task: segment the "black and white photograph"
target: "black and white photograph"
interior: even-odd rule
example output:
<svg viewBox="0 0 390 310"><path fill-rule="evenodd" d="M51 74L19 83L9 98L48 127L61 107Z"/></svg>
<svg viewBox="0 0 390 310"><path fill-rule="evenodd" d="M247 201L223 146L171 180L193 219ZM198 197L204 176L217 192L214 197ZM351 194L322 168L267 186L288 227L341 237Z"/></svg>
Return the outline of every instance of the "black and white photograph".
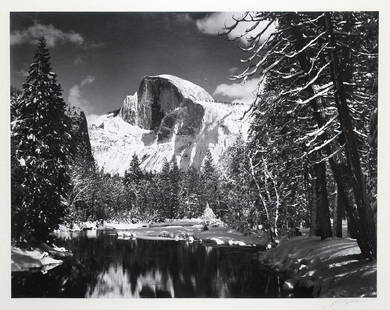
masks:
<svg viewBox="0 0 390 310"><path fill-rule="evenodd" d="M9 34L10 82L8 86L9 169L10 205L4 205L10 212L10 272L11 299L23 298L239 298L262 299L333 298L377 299L377 208L386 207L377 203L378 181L378 78L380 12L376 10L258 10L229 11L227 6L225 11L47 11L9 11Z"/></svg>

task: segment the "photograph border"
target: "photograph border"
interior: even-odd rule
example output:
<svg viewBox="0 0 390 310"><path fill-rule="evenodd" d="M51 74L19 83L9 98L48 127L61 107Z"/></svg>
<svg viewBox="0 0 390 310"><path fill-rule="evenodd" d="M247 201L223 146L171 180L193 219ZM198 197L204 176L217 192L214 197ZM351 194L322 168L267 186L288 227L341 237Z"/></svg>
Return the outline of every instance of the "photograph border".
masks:
<svg viewBox="0 0 390 310"><path fill-rule="evenodd" d="M385 1L339 0L328 0L321 4L306 0L286 1L264 1L256 0L224 1L196 0L193 4L176 1L164 1L150 0L145 3L136 3L132 1L118 0L105 1L99 0L89 1L71 0L54 2L46 0L15 1L3 0L0 5L1 9L0 18L1 27L0 68L2 68L1 77L0 133L1 145L0 162L1 176L0 183L2 202L0 221L0 241L3 246L0 257L2 279L0 286L1 297L0 304L1 309L80 309L98 309L136 307L140 309L161 308L177 309L184 307L193 309L223 307L227 309L237 309L237 307L257 307L277 309L361 309L384 309L389 306L390 278L390 249L389 245L390 226L388 222L390 215L386 202L390 200L390 162L387 157L390 151L390 122L386 119L390 112L390 96L386 91L390 82L390 44L389 40L390 24L389 4ZM10 70L10 12L15 11L98 11L102 12L125 11L133 12L152 11L211 11L247 11L245 10L278 11L379 11L379 89L378 112L378 228L377 291L378 297L372 298L273 299L175 299L171 300L159 299L155 300L149 299L99 299L33 298L11 299L11 271L10 248L11 244L10 187L10 129L9 106Z"/></svg>

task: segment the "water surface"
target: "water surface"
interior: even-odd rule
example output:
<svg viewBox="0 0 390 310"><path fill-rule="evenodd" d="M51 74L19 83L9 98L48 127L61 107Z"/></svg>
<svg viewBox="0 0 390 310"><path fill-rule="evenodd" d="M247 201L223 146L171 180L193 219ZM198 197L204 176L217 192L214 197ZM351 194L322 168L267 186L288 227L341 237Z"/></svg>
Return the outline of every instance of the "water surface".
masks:
<svg viewBox="0 0 390 310"><path fill-rule="evenodd" d="M278 276L265 268L258 262L258 249L251 247L217 247L196 242L190 243L184 241L154 240L119 240L116 235L92 232L85 232L66 240L57 241L60 245L64 245L74 253L73 257L66 259L62 265L44 274L40 272L18 272L12 273L12 297L122 297L126 298L141 297L256 297L281 297L280 282Z"/></svg>

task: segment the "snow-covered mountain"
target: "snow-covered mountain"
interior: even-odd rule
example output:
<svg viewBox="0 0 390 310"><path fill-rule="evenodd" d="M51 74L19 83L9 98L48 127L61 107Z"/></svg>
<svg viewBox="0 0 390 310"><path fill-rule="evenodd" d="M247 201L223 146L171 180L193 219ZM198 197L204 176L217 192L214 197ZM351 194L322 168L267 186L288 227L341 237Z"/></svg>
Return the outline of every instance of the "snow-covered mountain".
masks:
<svg viewBox="0 0 390 310"><path fill-rule="evenodd" d="M125 98L120 110L98 117L89 127L89 132L93 154L98 166L103 167L105 172L122 175L129 166L133 153L137 154L141 162L141 167L148 171L160 171L165 159L169 161L176 159L180 168L186 169L190 166L200 167L208 150L212 153L214 162L218 164L226 149L234 143L239 134L246 136L249 124L248 120L243 118L244 113L249 107L244 105L234 105L216 102L203 88L190 82L171 75L147 76L141 82L138 90L134 95L130 95Z"/></svg>

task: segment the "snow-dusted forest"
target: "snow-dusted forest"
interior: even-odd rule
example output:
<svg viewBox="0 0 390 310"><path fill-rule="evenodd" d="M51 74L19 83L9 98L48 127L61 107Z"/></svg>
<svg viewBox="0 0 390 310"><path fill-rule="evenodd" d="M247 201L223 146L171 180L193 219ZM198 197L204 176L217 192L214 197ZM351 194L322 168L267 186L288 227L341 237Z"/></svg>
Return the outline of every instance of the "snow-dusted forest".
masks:
<svg viewBox="0 0 390 310"><path fill-rule="evenodd" d="M376 218L377 202L378 12L245 12L225 27L222 39L234 40L230 35L240 29L246 44L236 38L241 54L242 71L237 70L229 77L237 83L259 78L256 94L251 102L218 102L199 85L171 75L148 76L142 79L137 92L126 97L119 108L88 123L83 111L68 104L63 99L61 86L52 66L47 42L43 36L39 41L22 89L11 87L11 191L13 288L18 296L78 296L67 281L69 263L77 256L76 270L71 275L88 274L95 279L85 287L79 289L84 297L110 296L159 297L164 291L171 297L337 297L376 296L376 268L377 246ZM258 254L262 278L252 275L249 262L241 271L228 272L235 263L211 256L212 249L222 255L225 248L246 249ZM177 242L182 245L178 266L171 262L152 269L144 260L146 256L155 256L150 240ZM152 294L129 277L124 280L101 254L119 250L122 255L136 255L126 268L140 281L153 286ZM203 259L210 275L215 271L210 266L217 266L215 287L201 290L202 267L194 271L190 263L194 258L187 251L189 246ZM59 284L68 295L48 289L44 292L24 290L35 281ZM83 234L92 233L95 239L96 263L93 267L86 262L91 255ZM46 278L28 278L32 267L42 271ZM99 233L113 235L123 248L105 240ZM254 287L262 287L260 296L249 284L248 291L243 290L249 278ZM104 271L95 275L95 265L104 266ZM175 279L175 268L184 274L180 280ZM121 290L114 286L119 276L122 282ZM175 246L167 243L166 248L175 253ZM136 249L136 239L143 246L142 251ZM177 286L180 281L184 288L181 292Z"/></svg>

